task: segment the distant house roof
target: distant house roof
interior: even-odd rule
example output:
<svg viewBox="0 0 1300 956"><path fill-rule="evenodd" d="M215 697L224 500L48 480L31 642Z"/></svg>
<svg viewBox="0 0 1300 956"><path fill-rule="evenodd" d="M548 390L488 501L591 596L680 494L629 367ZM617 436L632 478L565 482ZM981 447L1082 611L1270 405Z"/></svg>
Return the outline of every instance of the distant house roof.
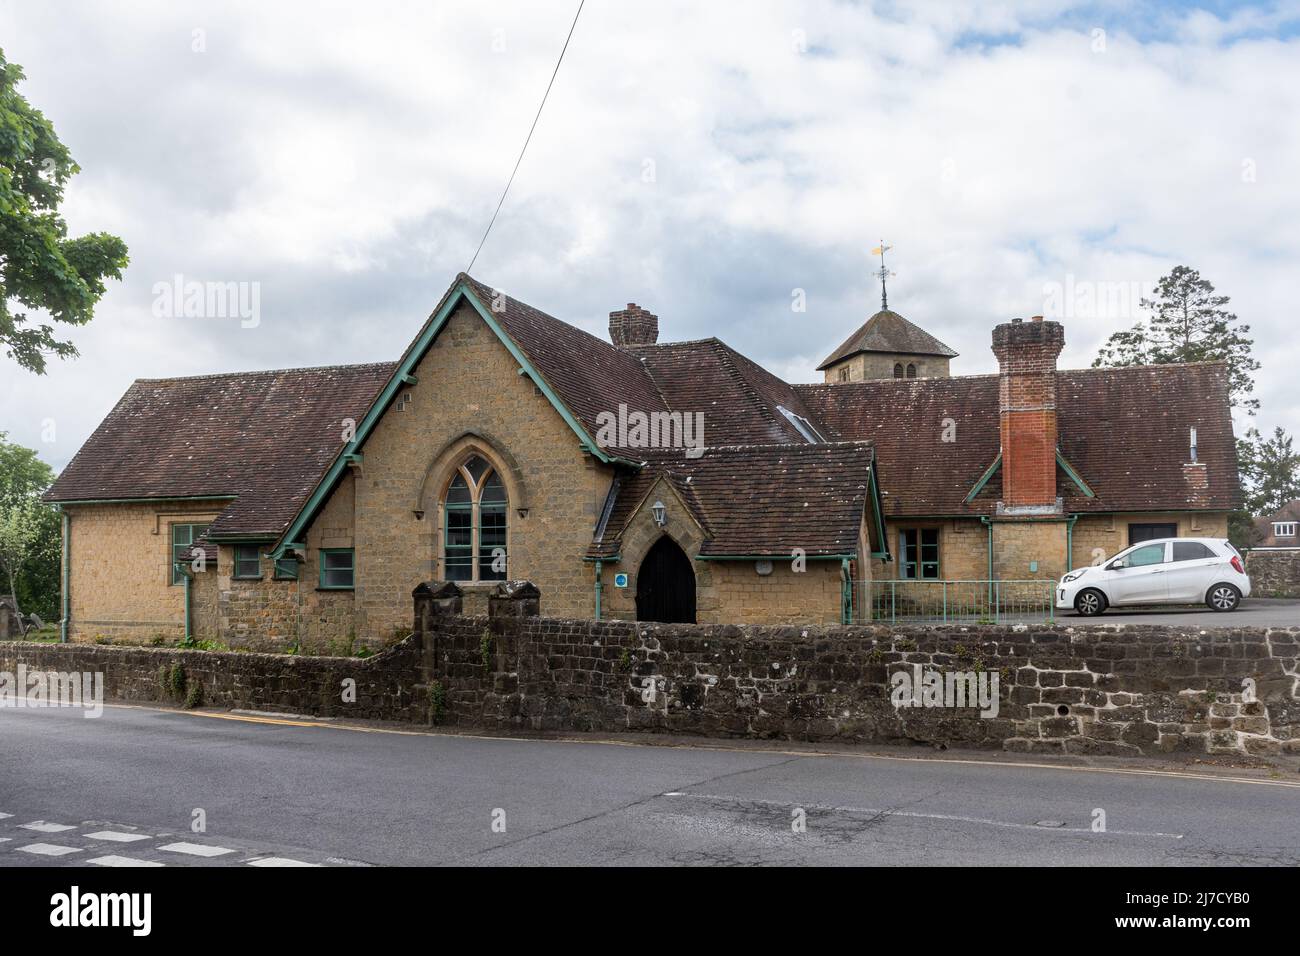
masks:
<svg viewBox="0 0 1300 956"><path fill-rule="evenodd" d="M1274 513L1256 518L1253 523L1253 532L1250 544L1252 548L1271 548L1300 549L1300 535L1281 536L1275 535L1274 523L1293 524L1300 524L1300 499L1294 499L1284 505Z"/></svg>
<svg viewBox="0 0 1300 956"><path fill-rule="evenodd" d="M892 310L884 309L873 315L818 366L818 372L856 354L868 352L954 357L959 354L916 325Z"/></svg>
<svg viewBox="0 0 1300 956"><path fill-rule="evenodd" d="M136 380L44 495L51 502L134 499L235 498L208 530L210 534L279 534L343 443L344 418L359 418L393 370L393 363L371 364Z"/></svg>

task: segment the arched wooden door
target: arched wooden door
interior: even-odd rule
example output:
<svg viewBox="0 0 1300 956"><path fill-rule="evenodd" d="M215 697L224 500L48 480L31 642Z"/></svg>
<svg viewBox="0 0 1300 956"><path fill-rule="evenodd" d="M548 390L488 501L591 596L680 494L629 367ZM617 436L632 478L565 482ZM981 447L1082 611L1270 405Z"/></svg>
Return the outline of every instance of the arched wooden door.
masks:
<svg viewBox="0 0 1300 956"><path fill-rule="evenodd" d="M696 582L691 560L669 536L663 536L651 548L642 560L637 576L637 620L667 623L694 623L696 619Z"/></svg>

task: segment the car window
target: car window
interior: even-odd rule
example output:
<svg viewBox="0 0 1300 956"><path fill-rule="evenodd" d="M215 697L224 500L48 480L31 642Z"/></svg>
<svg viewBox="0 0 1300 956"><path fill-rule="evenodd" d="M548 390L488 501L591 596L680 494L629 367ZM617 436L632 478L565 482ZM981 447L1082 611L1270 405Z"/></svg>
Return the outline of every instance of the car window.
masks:
<svg viewBox="0 0 1300 956"><path fill-rule="evenodd" d="M1165 545L1161 543L1140 547L1129 554L1125 561L1125 566L1132 567L1148 566L1164 562Z"/></svg>
<svg viewBox="0 0 1300 956"><path fill-rule="evenodd" d="M1181 541L1172 543L1172 559L1175 562L1217 557L1212 550L1201 542L1185 542Z"/></svg>

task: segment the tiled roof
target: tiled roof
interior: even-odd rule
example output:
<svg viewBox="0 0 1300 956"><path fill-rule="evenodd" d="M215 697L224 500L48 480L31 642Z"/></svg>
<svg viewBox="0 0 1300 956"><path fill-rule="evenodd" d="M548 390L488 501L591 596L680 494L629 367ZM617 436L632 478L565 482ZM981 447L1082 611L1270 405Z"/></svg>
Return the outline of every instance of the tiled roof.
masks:
<svg viewBox="0 0 1300 956"><path fill-rule="evenodd" d="M223 374L181 378L137 380L86 442L45 496L48 501L238 496L210 528L209 534L280 534L342 444L343 418L359 419L394 369L393 363Z"/></svg>
<svg viewBox="0 0 1300 956"><path fill-rule="evenodd" d="M469 286L514 342L519 346L563 403L579 420L594 441L599 430L598 417L602 411L616 414L621 403L632 409L646 412L667 411L664 401L638 359L632 354L498 291L463 273L457 278ZM618 454L619 448L605 449Z"/></svg>
<svg viewBox="0 0 1300 956"><path fill-rule="evenodd" d="M845 358L864 352L879 352L893 354L933 355L944 357L954 357L959 354L916 325L892 310L884 309L873 315L818 366L819 372Z"/></svg>
<svg viewBox="0 0 1300 956"><path fill-rule="evenodd" d="M593 556L615 554L624 522L658 476L668 476L709 534L706 554L781 553L798 546L815 555L853 551L873 449L886 515L990 514L999 495L996 477L972 503L964 499L999 453L998 379L996 375L790 386L716 339L621 349L460 274L442 300L444 305L463 283L594 441L602 411L703 412L707 453L697 460L676 452L614 447L605 451L647 464L639 474L628 469ZM398 367L395 363L136 381L47 493L50 501L236 496L209 531L216 536L282 535L342 451L342 419L362 420ZM1230 510L1239 496L1225 369L1219 364L1060 371L1057 381L1061 452L1097 496L1086 497L1067 479L1060 484L1068 511ZM1189 428L1197 427L1203 476L1185 474ZM805 419L827 441L810 444L780 408Z"/></svg>
<svg viewBox="0 0 1300 956"><path fill-rule="evenodd" d="M1300 499L1294 499L1272 514L1254 519L1251 546L1265 548L1300 548L1300 535L1280 538L1273 533L1273 522L1300 522Z"/></svg>
<svg viewBox="0 0 1300 956"><path fill-rule="evenodd" d="M702 340L638 347L630 351L639 358L671 411L703 413L705 443L730 444L750 443L759 444L798 442L803 440L789 420L777 411L778 405L804 414L803 402L793 388L715 338Z"/></svg>
<svg viewBox="0 0 1300 956"><path fill-rule="evenodd" d="M1239 499L1235 450L1224 366L1213 363L1110 369L1067 370L1057 373L1060 452L1097 495L1090 499L1069 484L1065 502L1067 511L1231 510ZM997 478L990 482L990 491L968 505L964 499L999 454L998 375L795 386L827 430L840 438L874 441L887 515L991 514L996 500ZM1198 459L1207 466L1208 492L1194 495L1182 468L1189 459L1189 430L1198 428ZM948 421L955 427L947 431L955 440L944 441Z"/></svg>
<svg viewBox="0 0 1300 956"><path fill-rule="evenodd" d="M684 454L662 454L651 458L640 472L624 478L603 536L589 551L589 557L608 557L618 553L627 523L659 477L666 477L682 495L707 537L700 553L705 557L743 555L789 557L793 548L802 548L810 556L844 555L857 552L857 536L868 501L873 452L869 442L809 444L801 443L708 447L700 458L689 458Z"/></svg>

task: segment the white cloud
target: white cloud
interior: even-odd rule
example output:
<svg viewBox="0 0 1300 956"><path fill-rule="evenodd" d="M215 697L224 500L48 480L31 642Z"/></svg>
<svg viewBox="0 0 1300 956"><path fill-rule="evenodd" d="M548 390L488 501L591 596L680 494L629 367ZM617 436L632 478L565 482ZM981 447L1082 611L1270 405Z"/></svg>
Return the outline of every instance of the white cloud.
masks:
<svg viewBox="0 0 1300 956"><path fill-rule="evenodd" d="M1288 371L1300 362L1287 287L1300 246L1299 46L1294 5L1132 19L1126 4L1049 2L904 3L864 6L810 0L803 3L587 5L521 172L474 272L554 314L602 334L607 311L634 299L658 312L666 338L717 335L784 376L800 380L879 303L866 251L883 234L894 246L890 304L960 351L955 372L990 372L989 328L1008 317L1042 312L1045 283L1152 283L1178 262L1195 266L1227 295L1258 338L1260 422L1300 432L1300 401ZM133 378L390 358L398 355L454 274L467 264L516 156L576 6L575 2L414 4L0 5L5 54L28 72L24 93L50 117L82 166L65 206L74 231L110 230L129 241L133 265L88 327L72 332L83 356L37 380L0 358L0 426L61 467ZM262 325L154 319L151 286L174 276L262 283ZM1106 334L1131 322L1129 315L1068 316L1065 365L1087 365ZM790 289L807 289L809 313L791 314ZM58 420L58 444L40 444L41 421ZM193 30L204 29L205 53L192 52ZM1092 29L1106 29L1105 52L1097 52Z"/></svg>

